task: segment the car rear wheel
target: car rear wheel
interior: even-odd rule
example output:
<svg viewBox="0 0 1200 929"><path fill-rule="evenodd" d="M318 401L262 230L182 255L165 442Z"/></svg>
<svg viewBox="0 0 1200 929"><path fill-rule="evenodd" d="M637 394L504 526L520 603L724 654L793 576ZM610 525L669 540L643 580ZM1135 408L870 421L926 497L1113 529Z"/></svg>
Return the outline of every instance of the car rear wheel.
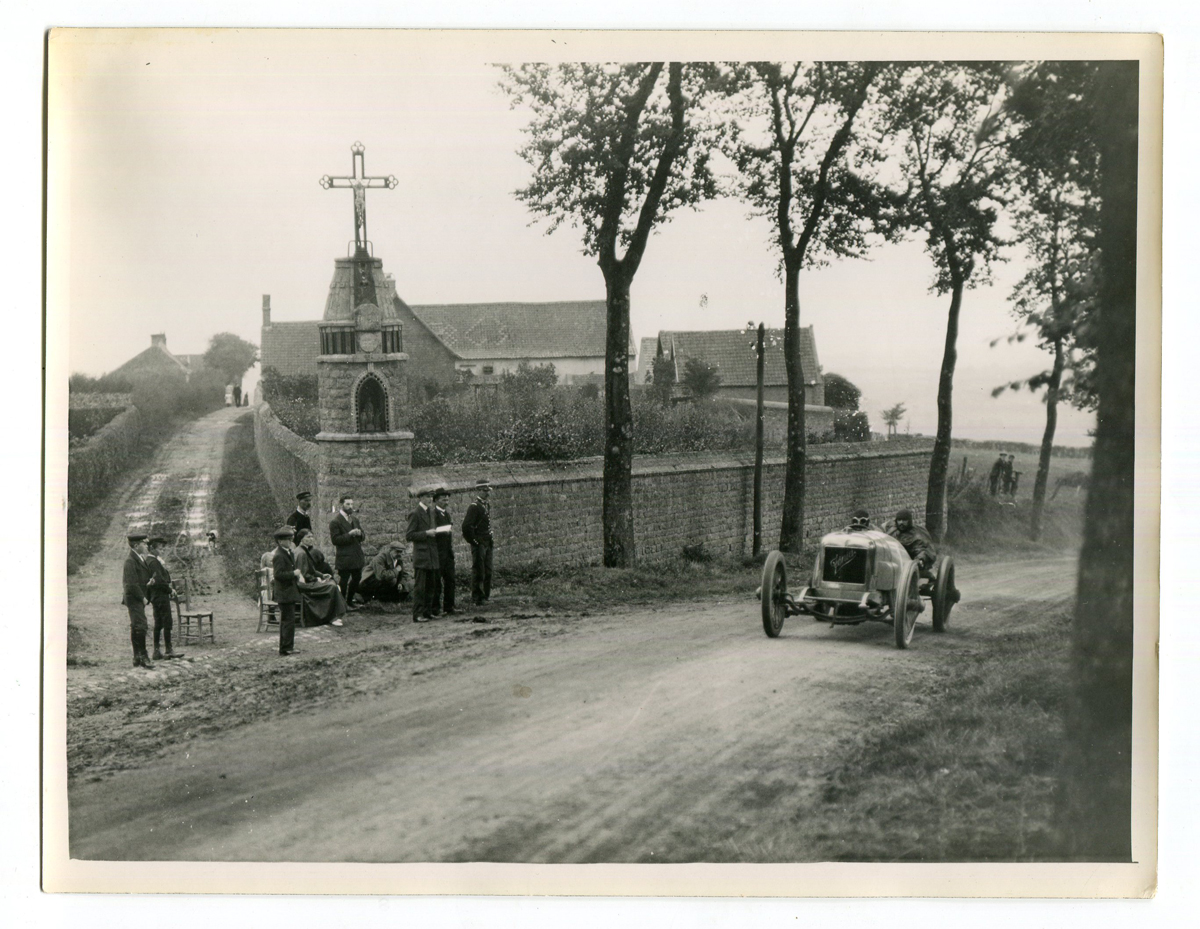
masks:
<svg viewBox="0 0 1200 929"><path fill-rule="evenodd" d="M903 576L902 582L893 593L893 619L896 647L906 650L911 642L917 616L921 606L919 590L919 573L917 564L914 562L909 564Z"/></svg>
<svg viewBox="0 0 1200 929"><path fill-rule="evenodd" d="M949 624L951 611L955 602L955 568L953 559L947 555L941 559L934 587L932 599L933 612L932 623L935 632L944 632Z"/></svg>
<svg viewBox="0 0 1200 929"><path fill-rule="evenodd" d="M780 635L786 615L786 596L787 592L786 567L782 553L778 551L773 551L768 555L763 569L761 593L761 601L763 628L767 636L774 638Z"/></svg>

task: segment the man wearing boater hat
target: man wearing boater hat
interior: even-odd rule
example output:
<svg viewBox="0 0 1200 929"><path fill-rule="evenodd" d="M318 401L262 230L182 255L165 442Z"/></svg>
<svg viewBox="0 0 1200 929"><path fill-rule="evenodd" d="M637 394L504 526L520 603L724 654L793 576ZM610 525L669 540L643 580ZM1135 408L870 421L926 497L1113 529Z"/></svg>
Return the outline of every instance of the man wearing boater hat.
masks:
<svg viewBox="0 0 1200 929"><path fill-rule="evenodd" d="M312 493L306 490L296 494L297 506L284 522L294 528L293 541L298 546L304 530L312 530L312 524L310 514Z"/></svg>
<svg viewBox="0 0 1200 929"><path fill-rule="evenodd" d="M134 667L152 668L146 649L147 623L144 606L147 599L147 588L152 574L147 561L146 534L132 534L127 536L129 552L123 567L123 591L122 604L126 606L129 614Z"/></svg>
<svg viewBox="0 0 1200 929"><path fill-rule="evenodd" d="M476 499L466 510L461 527L462 537L471 545L472 557L472 600L477 606L490 599L493 557L493 537L490 522L490 510L489 499L491 486L487 478L476 481Z"/></svg>
<svg viewBox="0 0 1200 929"><path fill-rule="evenodd" d="M170 659L179 657L172 649L172 630L173 624L171 602L175 595L170 574L162 557L169 540L161 536L149 538L150 554L145 557L151 575L148 585L148 595L153 608L154 618L153 640L154 646L153 656L155 660ZM165 641L165 656L159 645Z"/></svg>
<svg viewBox="0 0 1200 929"><path fill-rule="evenodd" d="M296 582L302 578L294 558L293 530L291 526L282 526L274 534L277 545L272 554L271 564L273 572L274 598L280 609L279 656L286 656L294 653L294 638L296 611L301 602L301 594Z"/></svg>

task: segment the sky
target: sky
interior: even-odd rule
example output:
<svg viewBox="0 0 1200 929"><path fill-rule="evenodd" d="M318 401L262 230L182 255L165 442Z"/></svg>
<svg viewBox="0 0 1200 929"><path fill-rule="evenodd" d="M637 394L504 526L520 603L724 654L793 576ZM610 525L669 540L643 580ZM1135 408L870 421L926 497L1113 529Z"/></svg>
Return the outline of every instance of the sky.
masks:
<svg viewBox="0 0 1200 929"><path fill-rule="evenodd" d="M365 144L367 174L397 176L398 188L367 193L367 218L374 250L409 304L604 299L603 279L594 261L581 253L579 232L565 226L550 236L512 193L529 180L530 169L517 154L527 114L510 107L491 62L542 52L461 35L438 40L418 34L230 31L58 34L51 38L50 155L51 219L51 273L60 272L69 313L69 368L93 375L114 369L164 331L173 352L200 353L220 330L260 342L261 297L270 293L275 321L319 319L334 266L353 238L351 194L319 187L320 176L350 174L352 142ZM949 298L929 292L933 269L920 240L877 248L866 258L809 270L801 278L801 323L814 327L821 366L858 384L874 429L882 431L881 410L901 402L909 412L900 429L931 435L936 427L936 394ZM783 325L783 293L768 224L732 199L677 214L653 236L632 288L632 328L636 340L664 329L742 328L750 320ZM961 314L953 430L957 437L1038 442L1044 427L1044 404L1028 391L992 398L992 388L1047 368L1050 357L1033 344L1002 341L1016 330L1007 297L1024 268L1017 251L995 268L993 283L967 292ZM1056 442L1088 445L1092 415L1061 408Z"/></svg>

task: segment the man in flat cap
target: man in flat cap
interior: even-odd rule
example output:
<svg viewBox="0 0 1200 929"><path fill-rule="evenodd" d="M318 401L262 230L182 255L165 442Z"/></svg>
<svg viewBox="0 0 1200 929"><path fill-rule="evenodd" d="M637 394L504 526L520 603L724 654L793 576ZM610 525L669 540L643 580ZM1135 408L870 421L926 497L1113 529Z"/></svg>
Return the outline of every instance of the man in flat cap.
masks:
<svg viewBox="0 0 1200 929"><path fill-rule="evenodd" d="M295 545L299 545L303 531L313 529L310 514L312 494L306 490L296 494L297 507L287 518L285 522L294 528L293 540Z"/></svg>
<svg viewBox="0 0 1200 929"><path fill-rule="evenodd" d="M468 507L462 522L462 536L472 548L472 600L477 606L490 599L493 557L493 538L490 520L490 506L489 501L491 485L487 478L476 481L476 500Z"/></svg>
<svg viewBox="0 0 1200 929"><path fill-rule="evenodd" d="M286 656L294 653L294 638L296 611L301 602L301 594L297 583L302 577L294 559L294 529L290 526L283 526L274 533L276 543L271 562L273 572L274 598L280 609L279 656Z"/></svg>
<svg viewBox="0 0 1200 929"><path fill-rule="evenodd" d="M127 538L129 551L123 567L123 591L122 604L126 606L129 614L134 667L152 668L146 649L147 623L144 606L147 599L147 588L151 575L147 559L146 534L129 534Z"/></svg>
<svg viewBox="0 0 1200 929"><path fill-rule="evenodd" d="M413 622L425 622L431 620L435 593L437 589L439 561L436 541L437 531L433 508L428 501L432 495L432 487L420 487L413 490L419 502L409 516L405 539L413 543L413 565L414 579L413 602Z"/></svg>
<svg viewBox="0 0 1200 929"><path fill-rule="evenodd" d="M146 559L151 575L148 585L148 595L153 608L154 620L153 640L154 644L153 656L155 660L178 658L172 647L172 634L173 622L171 604L175 594L170 573L165 564L164 557L169 540L161 536L155 536L149 539L149 554ZM159 645L165 640L165 656Z"/></svg>
<svg viewBox="0 0 1200 929"><path fill-rule="evenodd" d="M439 530L435 539L438 555L438 580L433 597L433 614L453 615L457 612L455 608L455 563L452 539L452 519L448 507L450 493L443 487L439 487L432 493L435 523Z"/></svg>

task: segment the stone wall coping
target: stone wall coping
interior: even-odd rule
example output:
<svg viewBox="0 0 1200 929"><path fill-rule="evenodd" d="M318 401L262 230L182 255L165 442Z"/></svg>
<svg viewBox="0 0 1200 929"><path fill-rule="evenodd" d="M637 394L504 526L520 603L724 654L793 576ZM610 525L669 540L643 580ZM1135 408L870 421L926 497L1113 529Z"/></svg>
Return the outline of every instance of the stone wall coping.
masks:
<svg viewBox="0 0 1200 929"><path fill-rule="evenodd" d="M378 433L335 433L319 432L315 438L315 442L350 442L354 443L369 442L391 442L414 439L414 434L406 431Z"/></svg>

